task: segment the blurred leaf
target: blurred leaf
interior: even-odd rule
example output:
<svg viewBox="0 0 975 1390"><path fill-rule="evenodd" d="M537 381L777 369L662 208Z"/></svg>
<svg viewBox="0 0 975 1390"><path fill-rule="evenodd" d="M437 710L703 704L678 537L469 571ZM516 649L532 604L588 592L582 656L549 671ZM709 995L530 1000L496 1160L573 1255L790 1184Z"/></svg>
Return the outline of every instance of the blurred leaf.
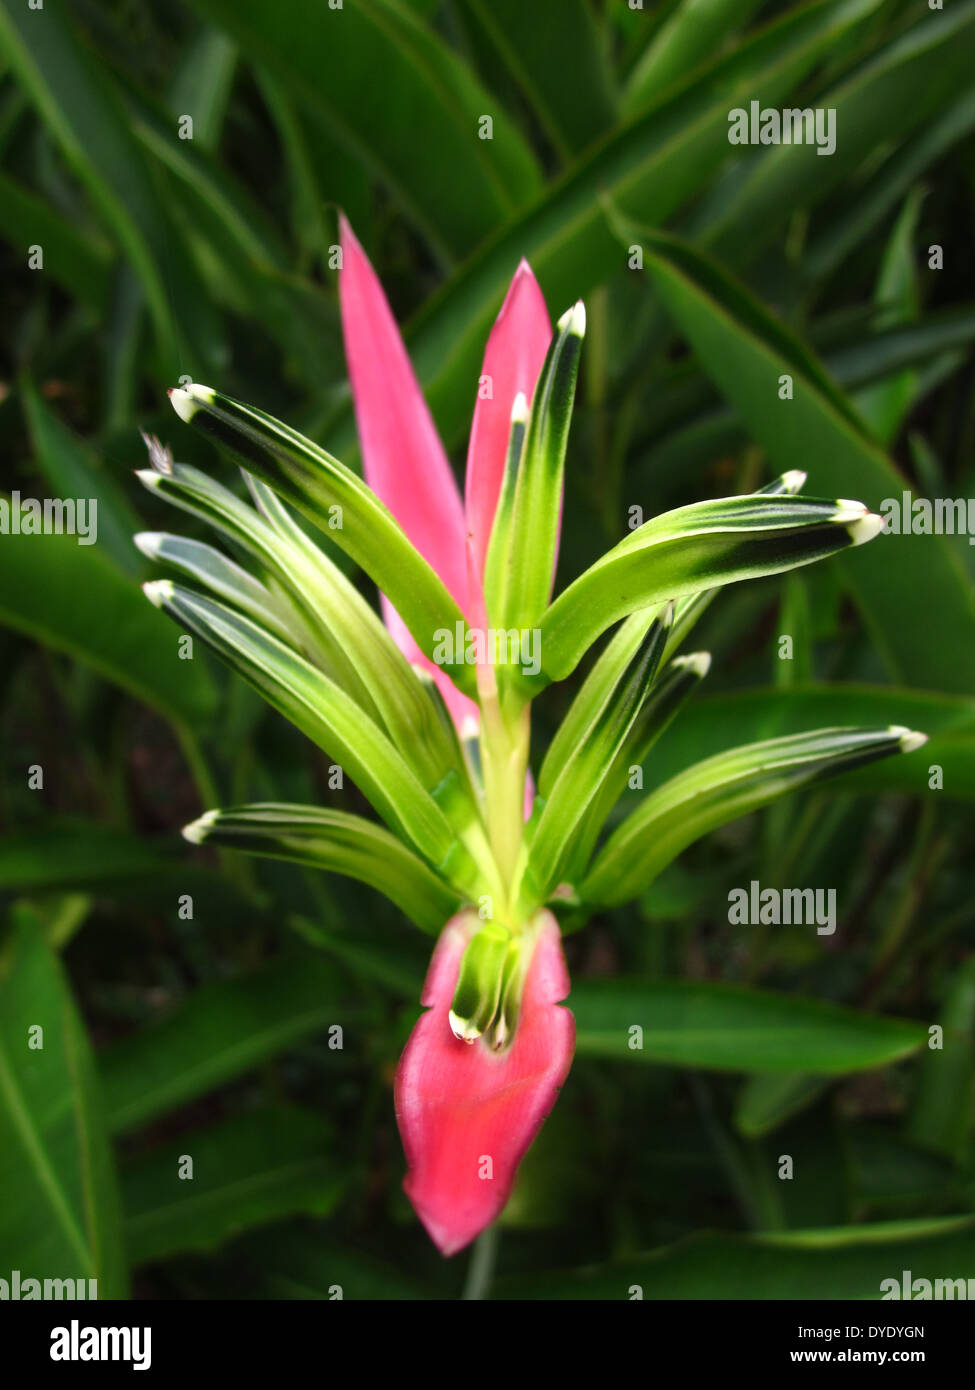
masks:
<svg viewBox="0 0 975 1390"><path fill-rule="evenodd" d="M18 75L69 164L87 188L141 277L157 330L161 350L172 377L192 363L217 364L223 352L208 297L174 239L167 211L132 135L105 68L98 66L60 9L52 6L37 12L14 0L0 0L0 41Z"/></svg>
<svg viewBox="0 0 975 1390"><path fill-rule="evenodd" d="M135 579L144 569L133 543L133 533L139 529L139 518L129 503L121 486L81 440L67 429L48 407L28 377L19 383L36 460L54 496L87 499L89 507L97 502L98 541L123 574Z"/></svg>
<svg viewBox="0 0 975 1390"><path fill-rule="evenodd" d="M305 955L282 960L240 978L203 985L155 1025L110 1046L99 1054L110 1127L115 1134L138 1128L154 1117L187 1102L254 1068L258 1063L311 1034L342 1023L349 1015L336 969L316 956Z"/></svg>
<svg viewBox="0 0 975 1390"><path fill-rule="evenodd" d="M460 271L426 304L407 335L411 356L446 442L452 445L469 426L472 398L485 341L520 258L528 257L552 308L558 313L627 263L605 215L608 199L628 216L646 223L661 223L699 190L705 181L731 154L728 136L728 108L753 98L765 105L778 106L842 32L878 6L880 0L814 0L748 40L738 50L707 69L665 103L616 130L579 161L536 202L468 260ZM329 426L329 440L338 453L345 452L352 438L352 410L349 404Z"/></svg>
<svg viewBox="0 0 975 1390"><path fill-rule="evenodd" d="M720 389L739 410L753 434L779 468L797 467L807 472L816 491L858 497L876 510L886 498L899 498L906 483L886 458L837 407L836 391L825 391L822 375L808 351L739 285L685 244L655 234L647 239L649 267L668 309ZM856 555L838 561L879 651L897 678L948 691L969 691L975 684L975 595L942 536L885 535ZM793 399L779 399L781 377L793 377ZM950 645L942 640L945 629L954 635Z"/></svg>
<svg viewBox="0 0 975 1390"><path fill-rule="evenodd" d="M357 1251L339 1246L315 1229L296 1225L289 1225L248 1236L234 1246L234 1259L249 1271L263 1298L315 1300L424 1300L437 1296L433 1290L419 1279L410 1266L404 1273L392 1263L386 1264Z"/></svg>
<svg viewBox="0 0 975 1390"><path fill-rule="evenodd" d="M799 1067L834 1075L885 1065L919 1050L926 1036L921 1024L869 1015L814 1000L712 982L617 980L580 981L574 984L569 1004L576 1018L578 1055L646 1063L732 1071L795 1072ZM635 1045L641 1036L630 1030L642 1028L642 1048Z"/></svg>
<svg viewBox="0 0 975 1390"><path fill-rule="evenodd" d="M391 0L363 0L336 11L309 0L292 0L285 11L272 11L260 0L200 0L199 8L235 36L245 57L274 71L297 98L322 114L336 136L386 185L399 205L444 258L466 252L536 191L540 181L533 157L512 122L435 32ZM492 139L479 137L479 119L486 114L493 118ZM364 91L382 92L382 101L363 100Z"/></svg>
<svg viewBox="0 0 975 1390"><path fill-rule="evenodd" d="M758 1137L774 1130L820 1096L829 1083L829 1079L801 1072L757 1074L746 1079L738 1095L735 1113L735 1124L740 1133L748 1137Z"/></svg>
<svg viewBox="0 0 975 1390"><path fill-rule="evenodd" d="M735 1288L755 1300L880 1299L884 1292L882 1281L893 1278L900 1289L904 1269L915 1279L942 1280L952 1272L967 1270L975 1261L975 1224L969 1216L940 1220L908 1221L760 1236L704 1235L613 1263L570 1272L560 1271L512 1276L497 1282L496 1296L504 1298L595 1299L630 1300L641 1290L643 1300L727 1299L729 1271L734 1270Z"/></svg>
<svg viewBox="0 0 975 1390"><path fill-rule="evenodd" d="M120 1203L111 1151L104 1126L103 1107L87 1036L59 962L46 945L34 917L25 909L18 909L0 957L0 1181L4 1196L0 1222L0 1263L5 1270L20 1269L24 1278L97 1279L99 1299L127 1297L127 1273L122 1239Z"/></svg>
<svg viewBox="0 0 975 1390"><path fill-rule="evenodd" d="M0 230L27 263L28 248L37 245L43 247L45 273L70 294L97 313L103 312L108 301L111 255L109 247L90 233L74 226L44 200L0 172Z"/></svg>
<svg viewBox="0 0 975 1390"><path fill-rule="evenodd" d="M202 27L188 46L170 85L168 100L169 108L177 118L185 114L193 117L193 140L208 149L215 147L219 141L237 65L237 48L226 35L210 27Z"/></svg>
<svg viewBox="0 0 975 1390"><path fill-rule="evenodd" d="M746 27L762 0L681 0L650 42L628 79L621 105L624 115L630 115L649 105L662 92L719 52L730 35Z"/></svg>
<svg viewBox="0 0 975 1390"><path fill-rule="evenodd" d="M146 601L138 587L127 580L93 545L78 543L83 537L52 534L5 535L0 549L0 622L87 663L104 677L166 716L192 724L209 720L216 708L218 694L206 669L199 661L180 660L177 633ZM9 496L1 495L4 506L10 506Z"/></svg>
<svg viewBox="0 0 975 1390"><path fill-rule="evenodd" d="M923 200L923 190L915 188L906 200L889 238L881 263L874 294L879 310L877 328L886 328L915 322L919 316L920 298L915 259L915 243L918 221ZM895 437L901 422L915 400L918 384L915 373L903 370L858 395L857 407L877 438L888 446Z"/></svg>
<svg viewBox="0 0 975 1390"><path fill-rule="evenodd" d="M973 1123L972 1107L975 1090L975 955L961 964L951 979L948 994L937 1021L943 1030L942 1047L934 1048L929 1043L922 1056L918 1077L918 1086L907 1128L909 1136L922 1147L960 1161L967 1152Z"/></svg>
<svg viewBox="0 0 975 1390"><path fill-rule="evenodd" d="M816 93L815 106L836 109L837 148L829 158L820 158L810 146L782 144L759 153L735 193L723 201L713 224L702 230L711 249L723 258L735 261L755 257L786 217L824 198L854 170L917 128L927 129L955 102L968 104L971 80L970 52L975 32L975 4L964 0L937 14L924 7L912 28L895 36L834 87Z"/></svg>
<svg viewBox="0 0 975 1390"><path fill-rule="evenodd" d="M474 47L476 58L481 56L482 47L490 44L536 115L549 138L564 160L575 150L583 149L613 123L613 97L602 33L587 0L559 0L557 22L543 4L525 5L519 0L459 0L462 11L475 22Z"/></svg>
<svg viewBox="0 0 975 1390"><path fill-rule="evenodd" d="M292 1107L279 1106L235 1116L207 1129L193 1131L124 1165L121 1176L127 1241L133 1266L165 1258L187 1250L209 1250L246 1229L301 1212L326 1217L337 1203L343 1183L337 1169L330 1127L315 1114ZM186 1158L192 1159L192 1171L187 1177Z"/></svg>

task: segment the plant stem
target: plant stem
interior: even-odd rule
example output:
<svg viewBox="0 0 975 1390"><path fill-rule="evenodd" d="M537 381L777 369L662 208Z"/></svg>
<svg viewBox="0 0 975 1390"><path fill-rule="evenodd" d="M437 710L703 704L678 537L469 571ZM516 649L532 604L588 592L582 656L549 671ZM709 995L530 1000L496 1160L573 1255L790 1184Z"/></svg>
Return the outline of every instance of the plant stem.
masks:
<svg viewBox="0 0 975 1390"><path fill-rule="evenodd" d="M463 1301L481 1301L487 1296L493 1276L498 1244L499 1233L496 1225L491 1225L484 1230L474 1243L465 1283L461 1297Z"/></svg>

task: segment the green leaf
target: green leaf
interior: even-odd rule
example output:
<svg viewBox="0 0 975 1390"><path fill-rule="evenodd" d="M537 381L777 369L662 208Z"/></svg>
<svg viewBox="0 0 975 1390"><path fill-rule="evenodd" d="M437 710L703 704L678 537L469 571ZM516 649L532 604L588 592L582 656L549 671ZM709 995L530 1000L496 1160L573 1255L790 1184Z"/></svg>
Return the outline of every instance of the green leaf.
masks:
<svg viewBox="0 0 975 1390"><path fill-rule="evenodd" d="M0 1225L0 1263L5 1270L20 1269L22 1278L97 1279L99 1299L127 1297L127 1273L122 1236L120 1203L112 1156L104 1124L104 1109L87 1036L60 964L45 943L37 922L25 908L14 913L13 928L0 955L0 1167L4 1196Z"/></svg>
<svg viewBox="0 0 975 1390"><path fill-rule="evenodd" d="M335 1024L343 1025L349 1017L348 990L335 968L315 955L303 955L278 961L246 976L201 986L159 1022L104 1049L98 1056L111 1132L123 1133L139 1128L151 1120L255 1068L260 1062Z"/></svg>
<svg viewBox="0 0 975 1390"><path fill-rule="evenodd" d="M209 811L182 832L188 840L288 860L314 868L349 876L371 885L390 899L420 928L436 935L461 903L461 898L395 837L384 829L357 816L327 808L268 803Z"/></svg>
<svg viewBox="0 0 975 1390"><path fill-rule="evenodd" d="M673 605L668 605L661 617L649 621L641 614L642 636L632 655L617 666L615 680L597 696L592 679L584 690L587 711L582 717L568 713L573 724L585 722L567 743L558 732L540 773L539 794L545 803L530 838L531 869L542 895L547 895L561 880L575 839L586 812L603 785L647 701L673 620ZM630 632L626 632L626 642L620 644L625 651L630 645ZM605 671L599 671L601 686Z"/></svg>
<svg viewBox="0 0 975 1390"><path fill-rule="evenodd" d="M739 747L698 763L656 789L616 829L601 849L579 890L586 901L613 904L638 896L686 846L716 827L756 809L809 782L920 746L926 738L901 726L884 729L830 729Z"/></svg>
<svg viewBox="0 0 975 1390"><path fill-rule="evenodd" d="M721 391L738 409L755 438L779 466L805 469L817 490L843 489L865 499L874 510L887 498L898 498L906 484L890 463L839 407L838 388L827 390L821 369L770 314L713 264L681 242L653 234L646 245L647 266L668 309ZM884 535L875 547L839 563L877 648L896 677L946 691L968 691L975 685L975 598L943 537ZM779 381L784 374L794 377L794 399L779 400ZM950 648L941 638L945 629L954 633Z"/></svg>
<svg viewBox="0 0 975 1390"><path fill-rule="evenodd" d="M810 146L783 144L761 152L736 190L723 202L710 226L696 229L717 255L739 262L757 256L785 219L826 198L854 171L875 159L877 152L895 146L892 158L899 162L903 152L895 144L916 129L929 130L953 103L965 101L971 89L970 51L975 33L975 4L965 0L932 14L926 7L917 14L916 22L858 65L834 87L818 91L812 106L835 109L838 137L833 155L821 159ZM903 99L909 90L913 100Z"/></svg>
<svg viewBox="0 0 975 1390"><path fill-rule="evenodd" d="M786 1073L802 1068L837 1075L885 1065L919 1050L927 1036L921 1024L868 1015L815 1000L710 982L634 979L578 981L569 1002L576 1019L578 1055L711 1070Z"/></svg>
<svg viewBox="0 0 975 1390"><path fill-rule="evenodd" d="M4 174L0 172L0 231L10 243L21 251L25 260L30 246L42 246L44 255L44 272L69 293L96 313L104 313L109 296L111 251L108 245L88 232L75 227L45 201Z"/></svg>
<svg viewBox="0 0 975 1390"><path fill-rule="evenodd" d="M916 187L907 199L890 235L881 263L873 298L879 310L876 322L878 328L887 328L916 322L920 311L920 297L915 264L915 241L918 221L923 199L923 191ZM896 436L900 423L915 401L919 384L915 372L903 371L860 393L857 399L857 408L870 426L875 437L888 446Z"/></svg>
<svg viewBox="0 0 975 1390"><path fill-rule="evenodd" d="M551 591L560 530L565 455L585 325L585 310L580 301L559 320L537 382L516 476L509 515L504 501L501 510L500 541L489 547L484 590L491 615L499 627L516 626L527 630L536 627L547 605ZM510 453L514 450L519 422L513 418Z"/></svg>
<svg viewBox="0 0 975 1390"><path fill-rule="evenodd" d="M328 1216L338 1200L344 1182L333 1157L334 1145L330 1127L315 1114L288 1106L277 1106L237 1116L206 1129L193 1131L126 1164L121 1174L127 1245L134 1266L193 1250L212 1250L230 1238L250 1228L296 1214ZM192 1159L192 1176L185 1175L186 1158Z"/></svg>
<svg viewBox="0 0 975 1390"><path fill-rule="evenodd" d="M335 11L310 0L292 0L285 13L272 13L261 0L201 0L201 10L236 38L245 57L272 70L305 106L321 115L336 138L386 186L395 201L444 259L468 251L538 190L539 178L534 159L512 122L437 34L392 0L362 0ZM479 136L479 118L486 113L494 116L492 139ZM383 93L382 103L362 99L366 89Z"/></svg>
<svg viewBox="0 0 975 1390"><path fill-rule="evenodd" d="M812 0L745 41L737 50L701 71L689 85L601 141L561 179L466 261L462 269L427 303L406 336L411 357L448 448L470 427L472 382L477 380L486 338L520 258L529 259L550 304L572 304L625 264L606 214L609 200L625 215L649 224L661 223L697 194L708 179L734 153L728 138L728 110L755 97L765 106L779 106L820 58L855 23L878 8L879 0ZM342 453L351 446L354 436L351 404L331 423L329 445Z"/></svg>
<svg viewBox="0 0 975 1390"><path fill-rule="evenodd" d="M648 695L625 739L611 767L580 821L565 874L570 882L576 882L582 876L598 837L614 806L630 783L633 768L643 763L652 747L686 703L710 668L710 655L704 651L675 657Z"/></svg>
<svg viewBox="0 0 975 1390"><path fill-rule="evenodd" d="M289 623L287 610L264 585L236 563L208 544L181 536L155 532L139 532L132 538L139 550L150 559L167 566L202 585L285 643L300 647L302 636L301 629Z"/></svg>
<svg viewBox="0 0 975 1390"><path fill-rule="evenodd" d="M168 100L170 110L177 117L187 114L193 117L193 140L208 149L218 146L237 65L237 48L226 35L205 25L197 33L188 46L170 85Z"/></svg>
<svg viewBox="0 0 975 1390"><path fill-rule="evenodd" d="M735 1288L758 1300L878 1300L891 1291L889 1279L902 1291L902 1271L910 1271L910 1278L934 1282L969 1269L975 1259L975 1223L969 1216L930 1220L904 1221L757 1236L701 1235L619 1261L568 1272L558 1271L509 1276L496 1285L496 1296L506 1298L585 1299L631 1299L637 1286L645 1300L726 1300L729 1292L729 1270L734 1270Z"/></svg>
<svg viewBox="0 0 975 1390"><path fill-rule="evenodd" d="M670 779L700 760L739 744L800 733L810 728L849 725L882 725L901 722L931 734L924 757L916 759L890 758L841 775L822 790L928 792L929 768L937 763L947 770L943 795L975 798L975 699L898 688L851 684L812 685L775 691L749 690L715 696L704 696L688 705L668 735L654 750L652 767L655 783Z"/></svg>
<svg viewBox="0 0 975 1390"><path fill-rule="evenodd" d="M268 701L347 771L387 823L413 841L438 869L473 891L477 881L472 862L439 808L393 744L342 689L293 650L248 619L223 605L163 579L145 585L147 595L173 618L204 641Z"/></svg>
<svg viewBox="0 0 975 1390"><path fill-rule="evenodd" d="M946 1000L938 1018L943 1034L940 1047L928 1046L923 1055L918 1080L918 1087L908 1122L908 1134L921 1146L960 1161L969 1150L972 1127L972 1097L975 1078L975 956L961 963L951 980Z"/></svg>
<svg viewBox="0 0 975 1390"><path fill-rule="evenodd" d="M761 0L681 0L647 47L628 79L621 104L624 115L630 115L646 107L665 91L719 51L730 36L746 26L760 6Z"/></svg>
<svg viewBox="0 0 975 1390"><path fill-rule="evenodd" d="M204 723L213 716L217 703L216 688L201 662L181 660L172 629L147 606L141 594L94 545L78 544L84 537L52 534L5 534L0 545L0 622L88 664L110 681L164 715L190 724ZM0 497L0 512L11 504L5 495Z"/></svg>
<svg viewBox="0 0 975 1390"><path fill-rule="evenodd" d="M461 10L473 26L472 44L475 57L480 57L484 48L490 47L509 73L563 160L585 147L612 125L614 104L603 35L587 0L560 0L557 24L544 5L523 5L520 0L461 0Z"/></svg>
<svg viewBox="0 0 975 1390"><path fill-rule="evenodd" d="M432 658L437 645L436 632L446 630L452 633L464 617L438 576L410 543L394 517L357 475L316 445L274 418L201 385L170 391L172 402L181 418L213 436L225 453L266 482L322 530L366 571L402 616L423 653ZM453 681L471 695L477 690L471 667L461 664L448 668Z"/></svg>
<svg viewBox="0 0 975 1390"><path fill-rule="evenodd" d="M193 362L216 363L221 355L218 332L207 298L187 258L176 251L175 231L109 82L58 6L35 12L13 0L0 0L0 40L17 74L74 172L83 182L135 268L144 287L162 351L174 375Z"/></svg>
<svg viewBox="0 0 975 1390"><path fill-rule="evenodd" d="M758 1074L747 1078L738 1095L735 1112L735 1124L740 1133L749 1138L756 1138L772 1131L817 1099L829 1084L828 1079L802 1071Z"/></svg>
<svg viewBox="0 0 975 1390"><path fill-rule="evenodd" d="M143 570L132 543L133 532L138 529L138 517L118 482L82 442L66 428L45 404L33 383L25 378L20 383L25 415L36 460L55 496L63 498L88 499L89 509L94 501L97 505L97 541L122 573L134 578Z"/></svg>
<svg viewBox="0 0 975 1390"><path fill-rule="evenodd" d="M541 622L541 667L544 678L557 681L570 674L591 644L612 624L633 611L673 598L691 595L744 579L777 573L820 559L873 538L882 523L858 503L810 498L752 494L692 504L660 515L643 524L605 554L556 598Z"/></svg>

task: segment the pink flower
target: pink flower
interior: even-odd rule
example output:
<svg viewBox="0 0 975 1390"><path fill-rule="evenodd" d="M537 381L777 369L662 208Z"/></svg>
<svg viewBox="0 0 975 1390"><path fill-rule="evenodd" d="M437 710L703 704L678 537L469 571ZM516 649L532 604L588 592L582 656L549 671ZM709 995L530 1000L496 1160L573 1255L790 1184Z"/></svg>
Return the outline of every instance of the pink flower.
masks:
<svg viewBox="0 0 975 1390"><path fill-rule="evenodd" d="M570 1066L574 1045L574 1019L560 1002L570 990L557 924L550 912L539 912L527 923L485 931L474 911L465 911L446 924L433 957L421 1001L428 1008L416 1024L399 1065L395 1088L397 1117L409 1169L404 1188L435 1243L446 1256L460 1250L499 1215L509 1195L519 1163L552 1105ZM342 267L339 288L344 338L366 481L396 517L409 539L437 572L471 625L487 624L481 576L504 473L512 408L519 392L531 400L552 334L544 299L528 264L521 261L488 339L472 423L463 503L383 290L344 216L341 220ZM456 689L444 671L427 660L386 597L382 598L385 623L405 656L432 674L465 738L478 732L478 706ZM469 969L475 981L476 1019L456 1017L458 983ZM474 967L468 949L475 936L482 950Z"/></svg>
<svg viewBox="0 0 975 1390"><path fill-rule="evenodd" d="M544 911L531 929L530 957L517 1027L509 1049L493 1052L481 1038L470 1044L454 1036L448 1017L462 957L478 921L473 914L461 914L446 925L434 953L420 1002L429 1007L416 1024L399 1064L395 1088L396 1111L409 1169L404 1187L426 1229L443 1254L449 1256L465 1246L500 1214L509 1196L519 1162L553 1105L571 1064L576 1027L570 1010L558 1006L570 991L558 926L552 914Z"/></svg>
<svg viewBox="0 0 975 1390"><path fill-rule="evenodd" d="M521 261L488 339L474 412L467 460L466 509L380 282L344 215L340 219L342 258L339 291L344 340L366 481L394 515L412 543L436 571L469 621L476 623L483 610L480 577L503 476L512 405L519 391L530 401L550 341L551 328L543 296L527 261ZM427 670L439 686L456 724L467 734L477 729L477 705L458 691L444 671L424 657L402 620L383 596L383 611L389 632L408 659Z"/></svg>

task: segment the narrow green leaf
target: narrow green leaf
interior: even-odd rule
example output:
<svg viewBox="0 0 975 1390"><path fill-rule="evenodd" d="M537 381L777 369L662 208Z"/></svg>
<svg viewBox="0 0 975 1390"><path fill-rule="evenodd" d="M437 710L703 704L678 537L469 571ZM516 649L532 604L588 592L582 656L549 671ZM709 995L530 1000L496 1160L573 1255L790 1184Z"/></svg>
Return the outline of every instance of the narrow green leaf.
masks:
<svg viewBox="0 0 975 1390"><path fill-rule="evenodd" d="M317 955L303 955L282 960L240 978L203 985L156 1024L103 1050L98 1057L112 1133L126 1133L246 1072L312 1034L346 1022L350 1012L347 989L335 967Z"/></svg>
<svg viewBox="0 0 975 1390"><path fill-rule="evenodd" d="M14 69L75 173L83 182L125 250L142 281L163 352L174 374L194 362L217 363L221 354L218 329L206 295L193 272L189 259L177 251L178 238L106 75L80 41L63 11L54 5L37 12L13 0L0 0L0 39Z"/></svg>
<svg viewBox="0 0 975 1390"><path fill-rule="evenodd" d="M133 539L138 549L150 559L168 566L185 576L196 581L287 644L297 646L301 640L301 630L289 625L287 611L275 600L275 596L248 572L210 545L192 539L166 533L138 532Z"/></svg>
<svg viewBox="0 0 975 1390"><path fill-rule="evenodd" d="M138 518L119 483L81 441L65 427L44 402L30 378L22 378L19 385L36 461L56 497L93 500L97 505L97 541L123 574L135 578L143 569L133 548L132 535L138 528Z"/></svg>
<svg viewBox="0 0 975 1390"><path fill-rule="evenodd" d="M929 790L930 767L936 763L947 771L942 796L975 798L975 703L973 699L894 687L851 684L799 685L786 690L750 690L715 696L704 696L686 707L680 720L653 752L654 780L668 780L700 760L741 744L803 732L809 728L848 725L882 725L902 720L911 727L924 729L931 736L923 758L906 760L898 758L884 760L841 775L822 790L896 791L919 795Z"/></svg>
<svg viewBox="0 0 975 1390"><path fill-rule="evenodd" d="M630 658L617 665L616 678L600 698L594 694L595 682L589 682L587 722L570 744L565 744L558 735L540 773L539 793L545 804L530 839L531 870L543 896L559 883L583 815L600 790L646 702L658 668L673 619L673 605L668 605L662 616L644 624L644 632ZM629 646L629 632L621 648Z"/></svg>
<svg viewBox="0 0 975 1390"><path fill-rule="evenodd" d="M360 478L328 453L276 419L201 385L192 385L169 393L179 416L211 435L233 460L259 476L326 533L368 573L403 618L423 652L432 659L438 630L454 632L463 615L437 575L411 544L391 514ZM472 668L460 663L448 669L456 684L472 696L477 689Z"/></svg>
<svg viewBox="0 0 975 1390"><path fill-rule="evenodd" d="M325 1217L334 1209L344 1182L335 1159L331 1128L315 1114L289 1106L276 1106L233 1117L206 1129L193 1131L126 1164L121 1173L127 1243L132 1264L136 1266L187 1251L213 1250L240 1232L296 1214ZM185 1174L187 1157L193 1161L191 1181Z"/></svg>
<svg viewBox="0 0 975 1390"><path fill-rule="evenodd" d="M577 1027L577 1054L639 1063L780 1074L806 1067L831 1076L885 1065L916 1052L924 1044L925 1030L921 1024L873 1016L819 1001L712 982L630 979L585 981L574 986L570 1001Z"/></svg>
<svg viewBox="0 0 975 1390"><path fill-rule="evenodd" d="M206 149L213 149L219 143L237 65L237 50L231 39L219 30L204 26L197 33L188 46L170 84L168 96L168 107L177 118L189 114L193 120L193 139Z"/></svg>
<svg viewBox="0 0 975 1390"><path fill-rule="evenodd" d="M643 763L652 747L686 703L710 668L710 654L697 652L675 658L650 692L639 712L612 766L580 821L574 840L567 873L570 882L576 882L584 871L599 835L617 801L631 783L632 769Z"/></svg>
<svg viewBox="0 0 975 1390"><path fill-rule="evenodd" d="M661 224L698 193L712 174L735 153L728 141L728 110L755 98L764 106L781 106L815 64L858 21L877 10L881 0L815 0L787 13L698 74L692 83L669 96L665 102L611 133L539 198L473 254L458 273L426 304L406 337L412 360L448 448L461 438L470 425L471 382L477 380L486 337L520 258L528 257L550 304L569 304L618 271L624 264L617 239L606 217L608 200L627 216L650 225ZM329 431L329 446L343 454L355 441L351 404L337 416Z"/></svg>
<svg viewBox="0 0 975 1390"><path fill-rule="evenodd" d="M648 267L668 309L720 389L741 413L755 438L778 465L805 468L818 491L838 487L864 497L875 510L888 498L899 499L905 483L887 459L837 406L836 393L824 390L821 372L811 373L807 351L800 355L789 350L789 335L759 304L715 266L683 243L654 234L646 249ZM975 684L975 597L942 536L884 535L877 545L842 563L843 573L881 655L897 677L948 691L969 691ZM780 379L785 375L794 379L793 400L779 399ZM941 638L945 628L955 635L950 649ZM939 613L939 624L931 624L929 614Z"/></svg>
<svg viewBox="0 0 975 1390"><path fill-rule="evenodd" d="M146 605L141 594L94 545L80 544L81 536L46 534L4 534L0 546L0 622L86 663L106 678L164 715L192 724L207 722L218 705L216 689L203 663L182 661L171 629ZM0 494L0 514L10 518L10 498Z"/></svg>
<svg viewBox="0 0 975 1390"><path fill-rule="evenodd" d="M719 52L728 37L746 26L760 6L761 0L681 0L647 47L628 79L621 103L623 115L632 115L656 101L661 93Z"/></svg>
<svg viewBox="0 0 975 1390"><path fill-rule="evenodd" d="M338 685L269 633L226 606L162 579L143 586L150 599L186 628L201 638L316 744L342 765L387 823L413 841L435 866L473 892L475 885L474 866L434 800L427 793L395 746Z"/></svg>
<svg viewBox="0 0 975 1390"><path fill-rule="evenodd" d="M689 844L717 826L745 814L810 781L854 768L877 759L914 750L926 741L924 736L896 726L886 729L831 729L740 747L694 765L648 795L641 805L614 831L596 859L581 888L582 897L590 902L617 903L638 896L661 870Z"/></svg>
<svg viewBox="0 0 975 1390"><path fill-rule="evenodd" d="M760 1073L747 1078L738 1095L735 1112L735 1124L740 1133L749 1138L756 1138L774 1130L818 1098L829 1083L829 1079L802 1071L777 1073Z"/></svg>
<svg viewBox="0 0 975 1390"><path fill-rule="evenodd" d="M909 1118L908 1133L923 1148L944 1154L957 1162L962 1160L969 1151L973 1122L971 1100L975 1078L975 957L970 957L959 966L951 981L946 999L938 1018L938 1025L942 1031L940 1038L929 1037L920 1068L917 1091ZM931 1046L937 1040L941 1046Z"/></svg>
<svg viewBox="0 0 975 1390"><path fill-rule="evenodd" d="M109 298L111 251L108 245L85 230L75 227L45 201L0 171L0 231L11 244L20 249L25 259L31 246L42 246L44 254L44 271L59 285L96 313L103 313Z"/></svg>
<svg viewBox="0 0 975 1390"><path fill-rule="evenodd" d="M98 1298L125 1298L128 1291L117 1180L104 1122L104 1108L87 1036L59 962L46 944L34 916L22 908L14 914L13 929L0 954L0 1167L4 1196L0 1220L0 1262L5 1271L20 1270L22 1278L96 1280Z"/></svg>
<svg viewBox="0 0 975 1390"><path fill-rule="evenodd" d="M600 633L625 615L668 599L691 595L739 580L777 573L812 562L875 537L883 522L856 502L752 494L692 504L660 515L640 526L597 561L556 598L541 622L541 669L548 680L565 679Z"/></svg>
<svg viewBox="0 0 975 1390"><path fill-rule="evenodd" d="M504 553L489 553L489 564L498 566L496 575L492 572L488 593L492 618L502 627L535 628L551 594L561 517L565 452L571 420L582 341L585 331L585 309L580 301L559 320L536 386L516 478Z"/></svg>
<svg viewBox="0 0 975 1390"><path fill-rule="evenodd" d="M388 188L394 200L444 258L467 252L537 191L540 182L534 159L513 123L436 33L394 0L362 0L335 11L312 0L292 0L285 13L274 13L260 0L201 0L200 9L238 41L245 58L271 69L302 103L322 116L334 136ZM485 139L478 122L485 113L493 116L492 139ZM382 103L362 100L366 89L384 93ZM464 197L453 196L463 186Z"/></svg>
<svg viewBox="0 0 975 1390"><path fill-rule="evenodd" d="M604 36L587 0L559 0L557 24L544 5L523 5L520 0L461 0L462 11L473 24L474 57L479 58L483 48L491 47L513 79L563 160L590 144L613 124L614 104ZM572 72L573 81L566 81L566 74Z"/></svg>
<svg viewBox="0 0 975 1390"><path fill-rule="evenodd" d="M911 1280L927 1280L931 1288L950 1289L943 1296L954 1297L953 1274L970 1269L975 1258L975 1222L964 1216L749 1236L703 1234L613 1263L569 1272L556 1271L510 1276L497 1284L496 1297L556 1300L631 1299L637 1286L645 1300L722 1300L728 1297L728 1272L733 1268L737 1287L753 1299L804 1303L814 1300L879 1300L885 1297L912 1297L912 1288L904 1289L904 1270Z"/></svg>
<svg viewBox="0 0 975 1390"><path fill-rule="evenodd" d="M226 848L288 860L311 867L350 876L368 884L385 894L420 928L436 935L461 903L460 896L403 845L401 841L382 828L355 815L326 808L268 803L209 811L183 830L185 837L195 843L210 843Z"/></svg>

